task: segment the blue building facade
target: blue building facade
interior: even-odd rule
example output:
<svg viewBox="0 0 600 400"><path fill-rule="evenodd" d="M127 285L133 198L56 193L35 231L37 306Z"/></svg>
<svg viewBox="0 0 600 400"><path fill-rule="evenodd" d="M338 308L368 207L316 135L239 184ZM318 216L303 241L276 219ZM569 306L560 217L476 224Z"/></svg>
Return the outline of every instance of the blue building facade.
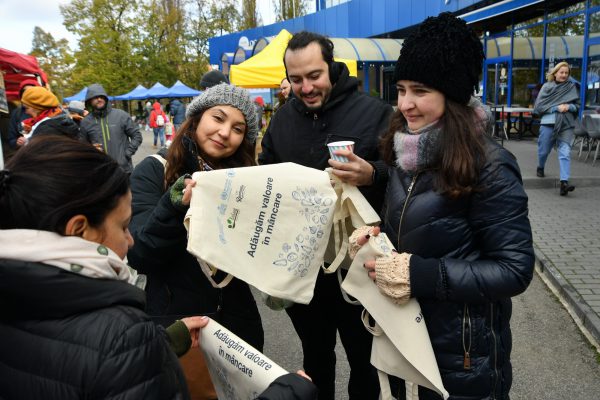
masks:
<svg viewBox="0 0 600 400"><path fill-rule="evenodd" d="M210 39L210 64L222 65L223 54L233 54L242 44L248 49L261 40L274 36L283 28L293 33L302 30L315 31L333 38L385 38L401 40L417 25L426 18L447 11L465 19L480 36L486 53L486 59L480 87L482 97L489 103L527 106L532 103L537 89L545 80L545 73L559 61L568 61L572 66L572 76L581 83L581 93L582 103L589 107L600 107L600 0L495 0L350 0L328 8L325 1L318 1L317 12L298 18ZM358 62L359 77L363 82L363 90L376 93L392 102L395 95L390 78L393 61L375 63L367 61Z"/></svg>

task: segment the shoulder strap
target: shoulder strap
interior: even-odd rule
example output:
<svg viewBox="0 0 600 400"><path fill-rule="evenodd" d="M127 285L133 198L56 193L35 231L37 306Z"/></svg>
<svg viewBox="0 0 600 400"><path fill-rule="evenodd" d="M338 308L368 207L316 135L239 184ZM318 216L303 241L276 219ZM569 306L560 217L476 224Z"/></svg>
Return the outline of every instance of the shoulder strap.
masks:
<svg viewBox="0 0 600 400"><path fill-rule="evenodd" d="M210 265L199 258L196 258L202 270L209 281L213 287L218 288L223 288L228 285L233 278L232 274L229 274L219 283L216 282L213 277L216 272L216 268ZM153 154L148 157L153 157L163 164L165 171L165 176L166 174L167 160L159 154ZM166 180L165 182L165 188L166 186Z"/></svg>
<svg viewBox="0 0 600 400"><path fill-rule="evenodd" d="M158 154L153 154L148 157L152 157L156 159L162 163L165 170L166 173L167 161L165 158Z"/></svg>
<svg viewBox="0 0 600 400"><path fill-rule="evenodd" d="M163 165L164 169L164 180L163 178L164 189L167 190L168 188L166 178L167 160L159 154L152 154L147 157L151 157L156 159Z"/></svg>

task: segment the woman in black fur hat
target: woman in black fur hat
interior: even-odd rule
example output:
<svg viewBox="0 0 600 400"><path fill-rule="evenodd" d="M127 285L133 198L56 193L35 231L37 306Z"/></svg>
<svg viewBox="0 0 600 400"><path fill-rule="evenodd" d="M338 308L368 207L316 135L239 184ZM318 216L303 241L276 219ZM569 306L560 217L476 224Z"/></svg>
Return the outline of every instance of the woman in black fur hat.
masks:
<svg viewBox="0 0 600 400"><path fill-rule="evenodd" d="M398 90L398 110L392 119L389 131L382 139L383 157L391 167L381 227L398 250L391 256L365 262L366 272L375 282L382 294L398 304L406 303L411 297L419 300L444 386L452 399L508 399L512 380L510 359L511 343L510 323L512 297L524 292L532 278L534 257L526 194L523 188L519 169L514 156L485 135L489 120L480 103L471 96L478 85L484 57L481 42L465 23L447 12L425 20L414 33L405 40L395 70L395 79ZM367 234L376 235L381 228L362 227L353 234L351 240L354 250L369 239ZM418 388L419 399L439 399L440 395L423 387ZM405 398L405 385L401 383L399 398Z"/></svg>

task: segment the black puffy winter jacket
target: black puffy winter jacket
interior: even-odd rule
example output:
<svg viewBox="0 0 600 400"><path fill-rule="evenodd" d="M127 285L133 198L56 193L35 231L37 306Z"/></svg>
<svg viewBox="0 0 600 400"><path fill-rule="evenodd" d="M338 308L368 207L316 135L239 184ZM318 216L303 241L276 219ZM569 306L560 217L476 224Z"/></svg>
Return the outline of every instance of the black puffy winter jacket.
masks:
<svg viewBox="0 0 600 400"><path fill-rule="evenodd" d="M453 200L432 190L435 170L425 171L412 176L398 168L391 170L382 219L382 229L401 252L411 253L410 270L411 297L418 299L424 316L444 385L453 400L496 399L507 399L512 380L510 361L511 337L509 322L512 310L511 297L524 292L532 278L534 257L526 194L523 188L519 168L513 155L492 141L485 144L487 161L480 174L480 190L466 198ZM419 399L440 399L439 395L420 387Z"/></svg>
<svg viewBox="0 0 600 400"><path fill-rule="evenodd" d="M94 279L42 264L18 261L0 260L0 399L44 399L48 400L91 399L189 399L185 381L177 359L169 347L165 331L153 323L144 312L145 296L143 291L125 282L103 279Z"/></svg>

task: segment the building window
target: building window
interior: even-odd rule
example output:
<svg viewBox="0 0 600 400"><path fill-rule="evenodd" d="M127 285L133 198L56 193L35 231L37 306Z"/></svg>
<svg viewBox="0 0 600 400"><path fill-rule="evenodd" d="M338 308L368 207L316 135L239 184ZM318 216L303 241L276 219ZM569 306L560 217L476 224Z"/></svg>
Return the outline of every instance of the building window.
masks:
<svg viewBox="0 0 600 400"><path fill-rule="evenodd" d="M501 35L493 37L487 37L485 46L486 54L486 68L484 72L486 75L486 94L485 101L489 104L506 104L508 99L509 86L508 77L510 66L508 61L510 57L511 33L506 33Z"/></svg>
<svg viewBox="0 0 600 400"><path fill-rule="evenodd" d="M584 13L570 17L549 22L547 26L546 51L546 60L545 67L547 72L553 68L558 62L565 61L569 63L571 67L571 77L581 82L582 73L581 69L584 43L585 14Z"/></svg>
<svg viewBox="0 0 600 400"><path fill-rule="evenodd" d="M564 15L581 11L585 10L585 1L581 1L577 3L561 9L557 10L550 9L547 18L548 20L554 18L559 17Z"/></svg>
<svg viewBox="0 0 600 400"><path fill-rule="evenodd" d="M543 81L542 76L543 39L544 29L544 24L539 24L523 29L515 30L514 35L513 54L512 77L512 100L511 104L514 106L532 106L535 101L535 97Z"/></svg>

